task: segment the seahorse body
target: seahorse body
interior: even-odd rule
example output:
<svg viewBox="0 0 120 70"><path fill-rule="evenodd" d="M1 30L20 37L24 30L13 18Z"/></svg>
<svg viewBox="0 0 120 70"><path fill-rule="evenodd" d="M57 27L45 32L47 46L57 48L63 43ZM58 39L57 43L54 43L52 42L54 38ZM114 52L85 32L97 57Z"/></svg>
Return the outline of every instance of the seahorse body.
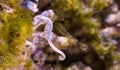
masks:
<svg viewBox="0 0 120 70"><path fill-rule="evenodd" d="M60 54L59 59L60 60L64 60L66 57L64 53L57 48L55 46L52 42L51 39L52 41L52 34L53 24L51 20L47 17L39 15L37 15L36 17L35 15L34 21L36 19L35 23L33 24L37 25L35 28L35 29L41 25L42 24L40 23L45 24L44 32L45 36L45 38L48 42L51 48L56 52Z"/></svg>

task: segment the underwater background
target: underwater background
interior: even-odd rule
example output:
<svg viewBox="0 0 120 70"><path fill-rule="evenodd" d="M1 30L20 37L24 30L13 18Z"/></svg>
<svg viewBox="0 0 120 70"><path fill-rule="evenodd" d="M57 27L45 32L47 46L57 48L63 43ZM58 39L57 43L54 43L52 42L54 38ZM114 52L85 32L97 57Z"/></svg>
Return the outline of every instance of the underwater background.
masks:
<svg viewBox="0 0 120 70"><path fill-rule="evenodd" d="M120 1L118 0L0 0L0 70L120 70ZM65 55L66 56L64 60L63 61L59 60L59 56L60 54L55 52L53 47L53 49L52 49L50 44L46 38L45 37L45 27L50 26L52 34L47 34L51 36L51 41L55 46L55 47L62 51ZM40 19L41 15L42 16L48 19ZM46 23L49 23L52 22L51 26ZM40 16L39 18L35 18L35 17ZM35 30L32 28L37 27ZM39 25L39 24L43 24L44 25ZM42 23L44 22L47 24Z"/></svg>

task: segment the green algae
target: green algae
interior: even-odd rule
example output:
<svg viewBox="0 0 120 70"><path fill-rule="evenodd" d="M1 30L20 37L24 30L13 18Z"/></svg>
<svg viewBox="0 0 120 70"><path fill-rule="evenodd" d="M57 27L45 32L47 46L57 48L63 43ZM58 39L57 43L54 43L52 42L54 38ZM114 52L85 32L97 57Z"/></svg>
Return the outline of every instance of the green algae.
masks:
<svg viewBox="0 0 120 70"><path fill-rule="evenodd" d="M32 32L31 28L32 26L31 20L31 16L30 16L28 11L27 11L22 8L21 7L19 4L17 6L16 1L18 0L12 0L8 1L4 1L2 2L6 4L7 2L9 7L9 5L13 5L15 6L10 8L15 9L13 12L14 13L5 13L4 11L0 12L0 19L2 22L0 24L1 24L0 31L0 56L1 57L0 60L0 67L7 68L12 67L14 66L16 62L13 60L19 60L14 57L16 57L21 54L23 50L25 45L24 44L26 39ZM18 1L17 3L19 3Z"/></svg>

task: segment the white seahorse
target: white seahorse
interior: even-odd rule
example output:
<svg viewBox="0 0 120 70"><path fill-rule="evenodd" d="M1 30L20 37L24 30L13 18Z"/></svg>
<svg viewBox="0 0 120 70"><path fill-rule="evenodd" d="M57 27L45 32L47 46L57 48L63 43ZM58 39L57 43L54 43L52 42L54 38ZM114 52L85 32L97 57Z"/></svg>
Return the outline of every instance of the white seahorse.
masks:
<svg viewBox="0 0 120 70"><path fill-rule="evenodd" d="M42 15L38 15L34 17L33 21L34 25L37 25L32 29L36 30L40 25L45 24L44 32L45 38L48 42L51 48L56 52L60 54L59 59L60 60L62 61L63 60L66 58L65 54L57 48L55 46L52 42L51 39L52 41L52 36L53 22L47 17Z"/></svg>

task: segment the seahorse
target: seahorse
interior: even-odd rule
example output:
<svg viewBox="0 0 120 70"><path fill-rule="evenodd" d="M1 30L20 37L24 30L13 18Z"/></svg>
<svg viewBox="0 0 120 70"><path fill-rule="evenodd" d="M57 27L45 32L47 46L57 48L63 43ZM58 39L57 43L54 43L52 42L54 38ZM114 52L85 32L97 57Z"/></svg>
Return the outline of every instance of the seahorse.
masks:
<svg viewBox="0 0 120 70"><path fill-rule="evenodd" d="M42 24L45 24L44 32L45 38L48 42L48 43L52 49L56 52L60 54L59 59L59 60L63 61L66 57L64 53L62 51L55 47L55 46L52 42L52 33L53 27L53 23L48 17L40 15L38 15L34 17L35 24L34 22L34 24L38 26L34 27L34 30ZM35 22L35 20L36 20L36 21Z"/></svg>

